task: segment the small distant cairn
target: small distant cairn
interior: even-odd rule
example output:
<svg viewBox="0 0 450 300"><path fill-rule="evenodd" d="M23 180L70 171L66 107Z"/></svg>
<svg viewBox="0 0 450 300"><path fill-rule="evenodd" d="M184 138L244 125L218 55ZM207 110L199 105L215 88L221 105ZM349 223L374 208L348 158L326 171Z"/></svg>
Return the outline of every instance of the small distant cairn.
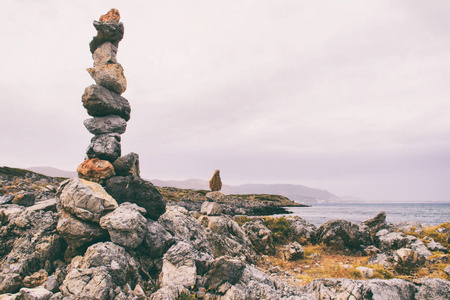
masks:
<svg viewBox="0 0 450 300"><path fill-rule="evenodd" d="M225 201L225 197L220 191L222 187L222 184L220 176L220 170L215 170L209 182L210 190L212 191L206 194L207 201L202 204L201 211L202 214L211 215L217 215L221 214L222 210L222 206L216 202Z"/></svg>
<svg viewBox="0 0 450 300"><path fill-rule="evenodd" d="M82 98L82 102L88 113L92 118L85 120L84 124L88 131L94 135L86 152L87 158L77 169L80 178L99 183L103 185L107 179L116 175L130 175L139 176L139 156L135 153L131 153L121 158L121 136L126 130L127 122L130 118L131 107L127 99L120 95L127 89L127 83L122 66L118 63L116 57L119 43L124 37L124 27L120 20L120 15L118 9L112 9L106 14L101 16L99 21L94 21L93 25L97 29L97 34L89 44L94 62L92 67L86 69L96 83L86 88Z"/></svg>

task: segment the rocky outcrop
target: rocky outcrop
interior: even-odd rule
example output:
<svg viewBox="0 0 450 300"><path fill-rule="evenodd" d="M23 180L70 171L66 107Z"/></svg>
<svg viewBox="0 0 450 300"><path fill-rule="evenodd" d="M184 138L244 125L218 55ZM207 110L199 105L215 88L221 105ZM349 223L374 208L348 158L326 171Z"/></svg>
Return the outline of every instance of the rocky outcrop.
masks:
<svg viewBox="0 0 450 300"><path fill-rule="evenodd" d="M362 222L362 225L369 227L371 233L374 234L380 230L385 228L387 226L386 219L386 213L383 211L379 213L374 217L368 220Z"/></svg>
<svg viewBox="0 0 450 300"><path fill-rule="evenodd" d="M281 252L284 259L290 261L294 261L300 259L304 257L304 251L301 245L297 242L293 242L283 246L281 249Z"/></svg>
<svg viewBox="0 0 450 300"><path fill-rule="evenodd" d="M222 187L222 184L220 176L220 170L215 170L215 171L211 178L209 182L209 184L211 191L216 192L216 191L220 191Z"/></svg>
<svg viewBox="0 0 450 300"><path fill-rule="evenodd" d="M255 219L254 221L248 222L243 225L242 228L247 236L250 240L256 252L260 254L274 255L276 251L275 246L273 240L272 233L263 223L262 219Z"/></svg>
<svg viewBox="0 0 450 300"><path fill-rule="evenodd" d="M290 226L294 232L297 239L313 243L316 241L316 233L317 227L313 224L301 218L297 217L289 217L285 219L290 223Z"/></svg>
<svg viewBox="0 0 450 300"><path fill-rule="evenodd" d="M403 233L397 232L390 232L386 229L385 229L378 231L376 234L376 240L378 245L380 249L384 251L389 250L394 250L402 248L406 246L409 240L408 239Z"/></svg>
<svg viewBox="0 0 450 300"><path fill-rule="evenodd" d="M318 242L323 243L340 251L349 250L353 251L360 250L361 240L361 234L359 226L356 224L346 220L332 220L323 224L317 229L316 233L316 237Z"/></svg>
<svg viewBox="0 0 450 300"><path fill-rule="evenodd" d="M202 204L200 211L201 214L204 214L209 216L220 215L222 211L222 207L219 203L207 201Z"/></svg>

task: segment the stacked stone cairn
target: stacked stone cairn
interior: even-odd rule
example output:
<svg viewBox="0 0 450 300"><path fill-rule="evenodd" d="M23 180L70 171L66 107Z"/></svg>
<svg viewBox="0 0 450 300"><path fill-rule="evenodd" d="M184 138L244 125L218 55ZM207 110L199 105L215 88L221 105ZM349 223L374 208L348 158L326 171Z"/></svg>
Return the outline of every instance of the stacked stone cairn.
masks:
<svg viewBox="0 0 450 300"><path fill-rule="evenodd" d="M221 202L225 200L224 194L220 192L222 185L220 174L220 170L215 170L209 182L210 190L212 191L206 194L207 201L204 202L201 207L201 213L207 215L220 215L222 211L222 206L216 202Z"/></svg>
<svg viewBox="0 0 450 300"><path fill-rule="evenodd" d="M131 109L128 100L120 95L126 90L127 84L122 67L116 60L118 45L124 34L124 27L120 20L120 15L117 9L112 9L93 24L98 33L90 43L90 48L95 65L87 70L96 83L86 88L81 100L91 118L84 121L86 129L94 135L87 150L85 160L77 169L79 178L72 178L62 183L58 191L58 203L57 207L60 217L56 229L67 242L66 260L82 252L90 245L99 241L111 241L127 249L134 249L142 243L146 232L147 219L156 220L165 212L166 201L154 186L140 177L138 154L132 153L121 157L121 135L125 132Z"/></svg>

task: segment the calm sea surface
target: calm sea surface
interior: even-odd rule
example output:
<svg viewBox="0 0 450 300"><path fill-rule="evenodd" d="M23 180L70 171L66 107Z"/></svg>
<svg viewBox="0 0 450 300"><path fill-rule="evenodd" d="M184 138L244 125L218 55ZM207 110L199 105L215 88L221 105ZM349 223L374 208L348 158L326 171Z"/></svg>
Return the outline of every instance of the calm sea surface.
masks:
<svg viewBox="0 0 450 300"><path fill-rule="evenodd" d="M437 225L446 222L450 222L450 203L360 203L331 203L327 204L312 204L312 207L289 207L285 209L294 212L290 215L296 215L318 226L329 220L336 219L343 219L358 223L373 217L381 211L385 211L387 223L395 223L405 221L416 221L433 225Z"/></svg>

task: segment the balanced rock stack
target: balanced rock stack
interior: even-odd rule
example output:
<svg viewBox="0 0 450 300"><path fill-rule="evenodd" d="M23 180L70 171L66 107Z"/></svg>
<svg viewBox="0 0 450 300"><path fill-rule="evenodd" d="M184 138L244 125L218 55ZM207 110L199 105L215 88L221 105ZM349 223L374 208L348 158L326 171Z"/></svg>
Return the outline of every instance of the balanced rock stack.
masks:
<svg viewBox="0 0 450 300"><path fill-rule="evenodd" d="M94 67L86 69L96 83L86 88L82 98L83 104L91 118L84 121L85 128L94 135L87 150L87 158L77 169L79 178L73 178L62 183L57 194L57 207L59 215L57 231L66 241L68 246L65 257L69 258L84 251L86 247L96 242L108 240L128 249L133 249L140 245L143 241L147 219L157 220L165 211L166 201L154 186L140 177L139 164L139 157L135 152L121 157L121 135L125 132L131 109L128 100L121 96L127 85L122 66L116 60L118 45L124 34L124 29L118 10L112 9L93 24L98 33L89 44L94 61Z"/></svg>
<svg viewBox="0 0 450 300"><path fill-rule="evenodd" d="M120 159L121 153L121 136L126 130L127 122L130 118L131 109L128 100L120 95L127 89L127 83L122 66L117 61L116 57L119 43L122 39L124 34L124 27L120 20L120 15L117 9L111 9L107 14L100 17L99 21L94 21L94 26L97 30L97 34L90 43L90 50L93 56L94 67L86 69L96 83L86 88L82 98L83 105L92 118L85 120L84 124L88 131L94 135L87 150L87 159L78 168L79 177L85 179L102 184L109 178L117 174L122 175L129 173L139 177L138 154L130 154L124 158ZM130 169L124 170L125 163ZM114 162L118 167L113 166Z"/></svg>
<svg viewBox="0 0 450 300"><path fill-rule="evenodd" d="M202 204L201 209L201 214L212 215L217 215L221 214L222 210L221 205L215 202L220 202L225 200L225 197L220 191L222 187L222 184L220 176L220 170L215 170L209 182L209 184L211 191L205 195L208 200Z"/></svg>

